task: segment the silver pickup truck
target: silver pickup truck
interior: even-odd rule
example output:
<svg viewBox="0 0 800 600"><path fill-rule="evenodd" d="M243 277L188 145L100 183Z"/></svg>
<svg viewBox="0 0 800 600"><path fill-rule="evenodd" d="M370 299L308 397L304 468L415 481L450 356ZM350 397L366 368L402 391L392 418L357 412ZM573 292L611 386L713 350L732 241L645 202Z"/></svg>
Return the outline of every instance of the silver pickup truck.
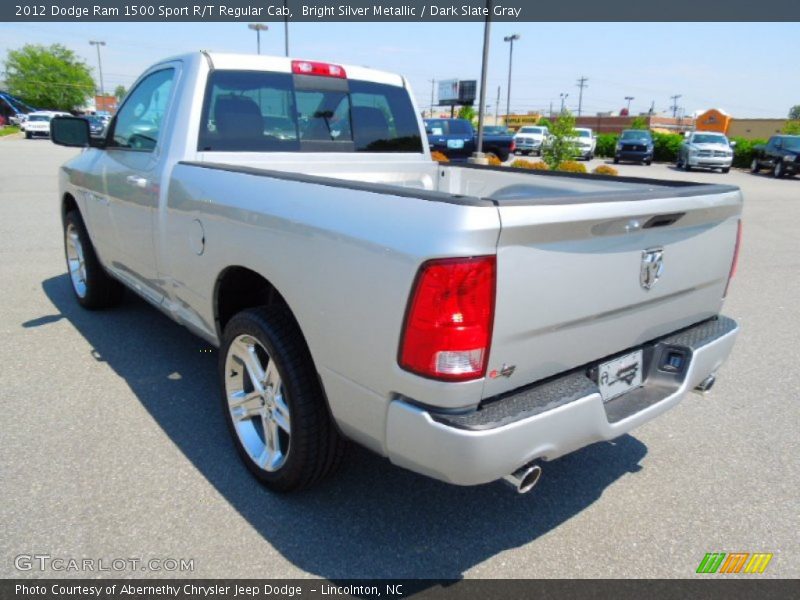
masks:
<svg viewBox="0 0 800 600"><path fill-rule="evenodd" d="M77 301L89 310L116 305L126 286L218 348L223 408L238 451L251 472L271 489L285 491L309 486L339 464L346 439L354 440L408 469L458 485L476 485L504 478L522 492L532 488L541 473L540 464L600 440L613 439L676 405L689 390L710 388L738 333L736 322L719 314L737 260L742 194L733 186L525 171L504 167L439 165L431 160L423 125L404 77L361 67L283 58L199 53L164 60L146 71L129 92L102 139L90 137L85 119L57 118L52 123L53 142L85 149L61 168L59 201L63 219L67 265Z"/></svg>

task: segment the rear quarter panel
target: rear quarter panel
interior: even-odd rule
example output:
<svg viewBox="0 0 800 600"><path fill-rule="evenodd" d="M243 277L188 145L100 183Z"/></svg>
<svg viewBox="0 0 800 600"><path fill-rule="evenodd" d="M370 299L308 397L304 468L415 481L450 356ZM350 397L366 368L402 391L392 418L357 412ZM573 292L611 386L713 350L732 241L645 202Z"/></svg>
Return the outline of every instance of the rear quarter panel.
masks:
<svg viewBox="0 0 800 600"><path fill-rule="evenodd" d="M194 320L214 329L214 288L219 274L229 266L244 266L264 276L284 297L300 324L325 387L332 412L345 433L377 451L383 451L384 423L389 401L398 394L439 406L465 406L480 401L482 381L452 384L429 381L401 370L397 364L398 345L410 291L420 263L432 257L494 254L499 232L499 218L495 206L467 206L269 177L178 164L173 172L163 216L174 302L186 312L185 320ZM199 220L205 235L205 250L199 256L193 248Z"/></svg>

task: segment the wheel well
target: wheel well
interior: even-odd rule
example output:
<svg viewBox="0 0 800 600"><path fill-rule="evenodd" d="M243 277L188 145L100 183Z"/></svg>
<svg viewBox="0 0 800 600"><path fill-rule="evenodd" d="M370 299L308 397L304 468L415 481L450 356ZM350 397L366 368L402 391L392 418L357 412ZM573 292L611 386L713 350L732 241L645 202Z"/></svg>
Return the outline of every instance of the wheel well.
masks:
<svg viewBox="0 0 800 600"><path fill-rule="evenodd" d="M218 278L214 295L215 301L215 317L220 340L225 326L234 315L245 309L260 306L271 306L279 303L288 309L288 305L281 295L269 281L259 274L244 267L236 266L225 269Z"/></svg>
<svg viewBox="0 0 800 600"><path fill-rule="evenodd" d="M67 193L64 196L62 200L62 220L69 212L73 211L81 212L75 199L72 195Z"/></svg>

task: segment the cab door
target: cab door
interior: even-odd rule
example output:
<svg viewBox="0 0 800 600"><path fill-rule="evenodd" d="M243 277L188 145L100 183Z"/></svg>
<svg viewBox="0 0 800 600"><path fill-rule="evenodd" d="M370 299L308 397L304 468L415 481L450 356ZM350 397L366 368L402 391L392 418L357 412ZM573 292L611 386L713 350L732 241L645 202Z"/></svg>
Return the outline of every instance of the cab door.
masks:
<svg viewBox="0 0 800 600"><path fill-rule="evenodd" d="M163 133L169 116L175 82L180 68L179 62L157 67L143 77L129 94L110 126L111 130L103 159L102 170L104 174L109 213L117 245L110 266L152 301L160 302L166 293L158 278L156 222L165 155Z"/></svg>

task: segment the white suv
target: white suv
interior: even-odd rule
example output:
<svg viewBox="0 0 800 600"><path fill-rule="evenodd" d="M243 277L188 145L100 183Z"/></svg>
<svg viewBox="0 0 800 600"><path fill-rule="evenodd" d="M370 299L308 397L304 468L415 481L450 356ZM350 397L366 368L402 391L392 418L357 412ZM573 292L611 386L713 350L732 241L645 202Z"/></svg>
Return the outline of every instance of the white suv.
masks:
<svg viewBox="0 0 800 600"><path fill-rule="evenodd" d="M49 137L50 133L50 120L56 116L72 116L68 113L55 111L36 111L28 114L21 128L25 131L25 136L28 140L35 136Z"/></svg>
<svg viewBox="0 0 800 600"><path fill-rule="evenodd" d="M591 128L574 128L575 136L569 139L576 145L576 155L585 160L591 160L594 156L596 145L596 139Z"/></svg>

